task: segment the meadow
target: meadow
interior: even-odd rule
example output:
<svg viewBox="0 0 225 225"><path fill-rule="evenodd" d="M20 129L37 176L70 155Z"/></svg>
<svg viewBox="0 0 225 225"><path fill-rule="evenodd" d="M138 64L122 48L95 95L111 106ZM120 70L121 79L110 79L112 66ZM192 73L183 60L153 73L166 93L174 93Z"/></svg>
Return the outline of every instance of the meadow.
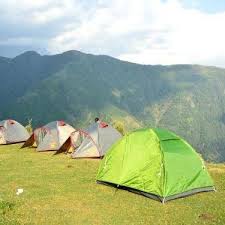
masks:
<svg viewBox="0 0 225 225"><path fill-rule="evenodd" d="M96 184L96 176L100 160L94 159L85 159L73 160L68 155L62 154L56 155L52 152L37 153L33 148L20 149L21 144L0 146L0 225L19 225L23 224L30 225L36 224L41 225L54 225L95 224L99 225L122 224L177 225L190 225L194 224L205 225L225 225L225 164L207 164L209 171L215 182L216 192L203 193L171 201L164 204L156 201L124 190L116 189L107 186ZM21 195L16 195L16 189L21 188L25 191Z"/></svg>

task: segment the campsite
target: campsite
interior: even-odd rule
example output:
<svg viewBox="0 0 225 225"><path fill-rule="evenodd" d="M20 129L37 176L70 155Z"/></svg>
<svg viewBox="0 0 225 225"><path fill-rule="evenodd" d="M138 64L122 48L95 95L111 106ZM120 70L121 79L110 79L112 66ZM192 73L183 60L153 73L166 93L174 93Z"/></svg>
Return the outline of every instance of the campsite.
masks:
<svg viewBox="0 0 225 225"><path fill-rule="evenodd" d="M0 19L1 23L0 36L0 225L225 225L225 43L225 32L223 28L225 23L225 0L218 1L208 0L0 0Z"/></svg>
<svg viewBox="0 0 225 225"><path fill-rule="evenodd" d="M216 185L217 192L202 193L179 199L167 202L165 205L157 201L135 194L103 185L96 184L96 172L100 163L98 159L73 160L64 154L53 155L52 152L44 152L40 153L30 150L21 150L20 145L14 145L0 146L0 155L1 161L0 166L1 174L0 178L1 188L0 217L0 224L8 225L31 224L129 224L152 224L152 220L157 225L191 224L222 225L225 223L224 203L225 185L225 165L211 164L207 165L209 171ZM24 192L18 196L16 194L16 188L23 188Z"/></svg>
<svg viewBox="0 0 225 225"><path fill-rule="evenodd" d="M224 224L223 198L225 179L225 169L224 165L205 164L201 158L190 145L175 134L163 129L139 129L122 136L116 129L96 118L94 122L86 129L75 129L63 121L55 121L34 130L27 138L26 142L15 144L11 143L0 145L0 156L1 160L0 167L1 173L0 182L2 183L1 192L4 197L0 199L0 224L120 224L146 224L157 218L156 224L183 224L194 221L204 224ZM5 120L1 128L3 137L7 142L8 133L4 126L10 125L15 126L20 123L13 120ZM20 134L22 125L20 125L20 130L12 129L10 137L15 137ZM74 157L77 150L80 157ZM178 209L180 213L173 213Z"/></svg>

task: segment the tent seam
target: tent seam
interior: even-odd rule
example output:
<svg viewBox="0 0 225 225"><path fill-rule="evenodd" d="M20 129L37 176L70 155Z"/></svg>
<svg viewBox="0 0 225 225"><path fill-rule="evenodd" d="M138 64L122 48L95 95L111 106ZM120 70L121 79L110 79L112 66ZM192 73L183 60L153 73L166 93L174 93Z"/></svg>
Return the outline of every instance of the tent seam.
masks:
<svg viewBox="0 0 225 225"><path fill-rule="evenodd" d="M156 132L152 129L152 130L156 136L158 141L159 147L161 154L162 159L161 164L162 166L163 164L163 191L162 195L163 199L165 199L165 195L166 179L166 171L165 166L164 153L161 147L161 142Z"/></svg>

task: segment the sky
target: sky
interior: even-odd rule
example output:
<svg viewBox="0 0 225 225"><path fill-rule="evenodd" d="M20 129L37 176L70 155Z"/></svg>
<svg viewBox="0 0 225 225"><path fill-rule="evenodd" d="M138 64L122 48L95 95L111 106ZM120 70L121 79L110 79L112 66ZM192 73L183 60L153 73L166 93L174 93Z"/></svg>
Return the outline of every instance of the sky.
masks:
<svg viewBox="0 0 225 225"><path fill-rule="evenodd" d="M109 55L127 61L144 64L161 64L165 65L174 64L196 64L225 67L225 0L32 0L0 0L0 56L13 57L31 49L42 54L56 54L71 50L78 50L87 53Z"/></svg>

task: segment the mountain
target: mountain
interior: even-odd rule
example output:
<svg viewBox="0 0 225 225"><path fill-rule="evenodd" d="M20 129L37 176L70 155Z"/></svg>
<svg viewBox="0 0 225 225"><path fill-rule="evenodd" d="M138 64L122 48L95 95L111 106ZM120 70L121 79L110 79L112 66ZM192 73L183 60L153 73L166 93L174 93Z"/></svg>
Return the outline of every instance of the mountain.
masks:
<svg viewBox="0 0 225 225"><path fill-rule="evenodd" d="M52 120L63 119L77 126L84 126L96 116L100 116L108 121L113 119L126 121L127 129L137 128L141 126L162 127L170 129L188 140L203 156L206 160L220 162L225 160L225 69L195 65L184 65L162 66L141 65L123 61L107 56L99 56L87 54L77 51L69 51L61 54L49 56L42 56L35 52L30 51L11 59L0 57L0 119L9 118L14 118L24 123L31 117L36 127Z"/></svg>

